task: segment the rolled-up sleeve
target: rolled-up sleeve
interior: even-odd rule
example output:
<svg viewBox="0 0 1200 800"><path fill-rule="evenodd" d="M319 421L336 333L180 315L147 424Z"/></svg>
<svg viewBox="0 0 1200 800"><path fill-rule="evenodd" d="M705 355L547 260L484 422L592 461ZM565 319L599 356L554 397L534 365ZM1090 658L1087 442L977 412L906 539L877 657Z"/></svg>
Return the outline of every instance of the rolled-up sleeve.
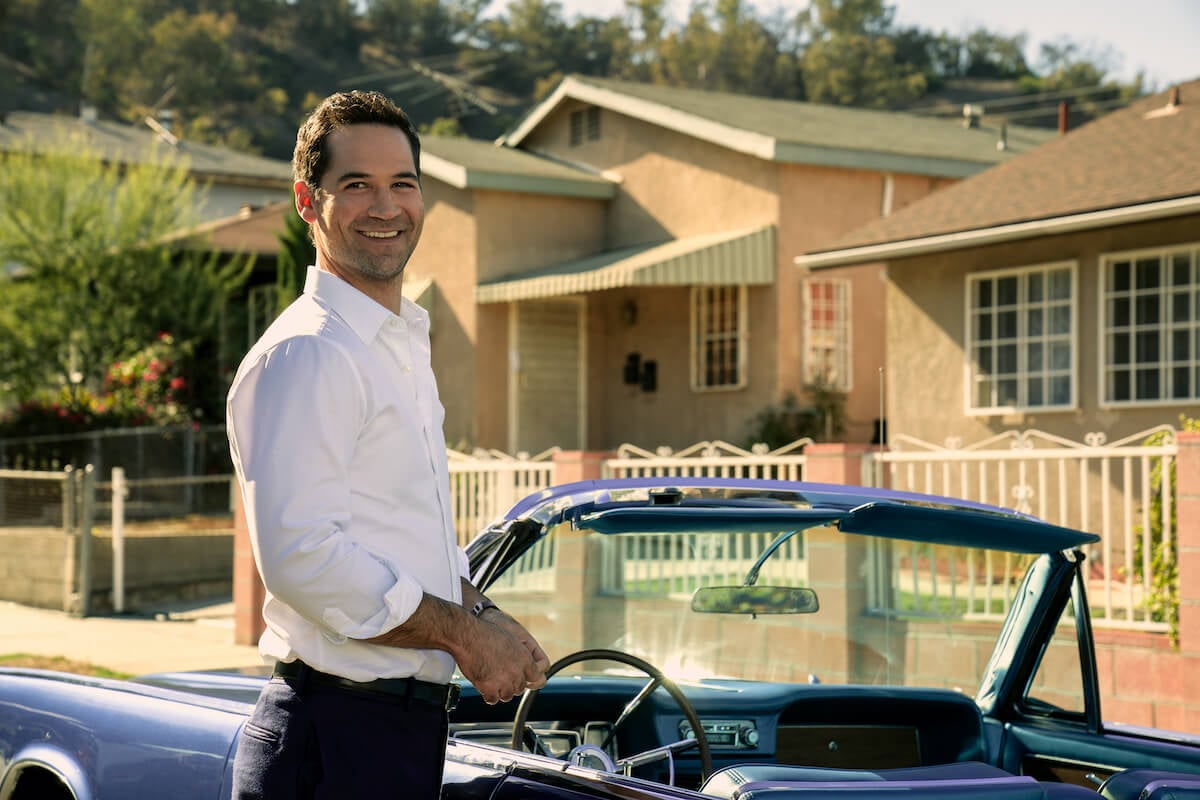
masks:
<svg viewBox="0 0 1200 800"><path fill-rule="evenodd" d="M351 515L351 460L371 402L355 364L338 344L315 336L300 336L283 341L243 368L228 398L227 421L236 466L240 474L248 525L256 561L267 590L316 626L332 641L373 637L402 623L414 612L424 593L418 580L374 553L347 533Z"/></svg>

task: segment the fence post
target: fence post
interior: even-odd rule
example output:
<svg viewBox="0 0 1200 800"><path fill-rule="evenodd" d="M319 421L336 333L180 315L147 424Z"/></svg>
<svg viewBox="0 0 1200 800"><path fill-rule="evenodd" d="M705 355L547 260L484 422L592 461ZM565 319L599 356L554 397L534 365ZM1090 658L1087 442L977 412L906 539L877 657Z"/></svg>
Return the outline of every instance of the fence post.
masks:
<svg viewBox="0 0 1200 800"><path fill-rule="evenodd" d="M1176 489L1177 549L1178 564L1177 577L1179 608L1179 651L1185 655L1200 656L1200 431L1182 431L1177 433Z"/></svg>
<svg viewBox="0 0 1200 800"><path fill-rule="evenodd" d="M124 574L125 558L124 525L125 519L124 502L127 490L124 468L114 467L111 472L112 494L111 517L112 543L112 600L114 614L121 614L124 610Z"/></svg>
<svg viewBox="0 0 1200 800"><path fill-rule="evenodd" d="M552 480L553 485L601 478L604 460L616 457L615 453L607 451L564 450L553 454L553 462L554 468Z"/></svg>
<svg viewBox="0 0 1200 800"><path fill-rule="evenodd" d="M878 447L874 445L845 443L815 443L807 446L804 451L806 458L804 475L805 481L844 485L863 485L863 465L868 453Z"/></svg>
<svg viewBox="0 0 1200 800"><path fill-rule="evenodd" d="M262 609L265 598L265 589L255 563L242 494L236 487L233 492L234 506L234 548L233 567L234 641L238 644L256 645L265 629L265 623L262 616Z"/></svg>
<svg viewBox="0 0 1200 800"><path fill-rule="evenodd" d="M93 568L92 558L93 550L93 539L92 535L95 512L95 470L91 464L85 466L80 477L81 491L81 516L79 530L80 549L79 554L79 590L80 594L79 615L85 617L90 615Z"/></svg>
<svg viewBox="0 0 1200 800"><path fill-rule="evenodd" d="M65 541L62 583L62 610L69 613L73 610L77 559L78 551L75 524L76 484L74 467L68 464L63 470L62 491L62 530Z"/></svg>

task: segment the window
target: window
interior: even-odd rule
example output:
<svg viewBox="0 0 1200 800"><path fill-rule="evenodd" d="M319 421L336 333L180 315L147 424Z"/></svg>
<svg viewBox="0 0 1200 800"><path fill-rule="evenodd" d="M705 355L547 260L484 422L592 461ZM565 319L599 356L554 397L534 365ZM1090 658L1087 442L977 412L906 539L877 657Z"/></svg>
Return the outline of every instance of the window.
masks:
<svg viewBox="0 0 1200 800"><path fill-rule="evenodd" d="M600 139L600 111L599 107L592 106L585 109L571 112L569 118L569 142L572 147L581 145L585 140L594 141Z"/></svg>
<svg viewBox="0 0 1200 800"><path fill-rule="evenodd" d="M1200 246L1190 245L1185 247L1104 256L1101 260L1103 279L1102 316L1103 401L1110 405L1194 402L1200 399Z"/></svg>
<svg viewBox="0 0 1200 800"><path fill-rule="evenodd" d="M1075 405L1074 389L1076 364L1074 352L1075 290L1075 269L1073 264L1058 264L970 275L967 285L967 352L969 375L969 410L992 413L1013 410L1071 408Z"/></svg>
<svg viewBox="0 0 1200 800"><path fill-rule="evenodd" d="M746 355L744 347L747 323L746 302L746 286L704 286L691 289L692 368L691 381L693 390L727 389L740 388L746 385Z"/></svg>
<svg viewBox="0 0 1200 800"><path fill-rule="evenodd" d="M851 390L850 327L850 282L845 279L820 279L810 278L804 282L803 310L804 332L803 368L805 381L808 385L845 391Z"/></svg>

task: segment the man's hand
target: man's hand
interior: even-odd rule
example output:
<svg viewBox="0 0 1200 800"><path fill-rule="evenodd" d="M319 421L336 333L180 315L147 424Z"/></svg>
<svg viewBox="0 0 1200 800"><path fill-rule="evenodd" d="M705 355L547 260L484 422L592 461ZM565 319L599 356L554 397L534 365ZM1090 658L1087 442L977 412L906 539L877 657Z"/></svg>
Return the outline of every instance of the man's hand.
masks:
<svg viewBox="0 0 1200 800"><path fill-rule="evenodd" d="M540 645L528 631L516 620L498 608L491 608L480 615L480 619L496 626L509 633L525 646L532 660L534 669L531 673L527 668L525 689L539 689L546 684L545 670L550 666L549 658Z"/></svg>
<svg viewBox="0 0 1200 800"><path fill-rule="evenodd" d="M496 622L474 619L458 653L454 653L459 668L488 704L508 701L528 688L540 688L545 682L545 667L549 665L544 652L522 627L506 615L490 611L485 614ZM511 631L514 626L524 634L524 641Z"/></svg>

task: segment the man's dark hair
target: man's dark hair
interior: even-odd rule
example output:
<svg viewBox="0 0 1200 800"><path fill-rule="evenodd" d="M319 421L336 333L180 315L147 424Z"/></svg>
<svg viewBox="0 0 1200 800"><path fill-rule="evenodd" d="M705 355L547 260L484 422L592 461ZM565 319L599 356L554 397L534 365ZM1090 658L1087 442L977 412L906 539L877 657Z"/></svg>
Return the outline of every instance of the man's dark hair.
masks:
<svg viewBox="0 0 1200 800"><path fill-rule="evenodd" d="M407 136L411 145L416 173L420 177L420 144L418 134L407 114L383 94L375 91L353 91L334 93L322 101L299 128L292 162L294 180L304 182L313 190L317 190L328 166L327 140L330 134L342 127L359 124L376 124L397 127Z"/></svg>

